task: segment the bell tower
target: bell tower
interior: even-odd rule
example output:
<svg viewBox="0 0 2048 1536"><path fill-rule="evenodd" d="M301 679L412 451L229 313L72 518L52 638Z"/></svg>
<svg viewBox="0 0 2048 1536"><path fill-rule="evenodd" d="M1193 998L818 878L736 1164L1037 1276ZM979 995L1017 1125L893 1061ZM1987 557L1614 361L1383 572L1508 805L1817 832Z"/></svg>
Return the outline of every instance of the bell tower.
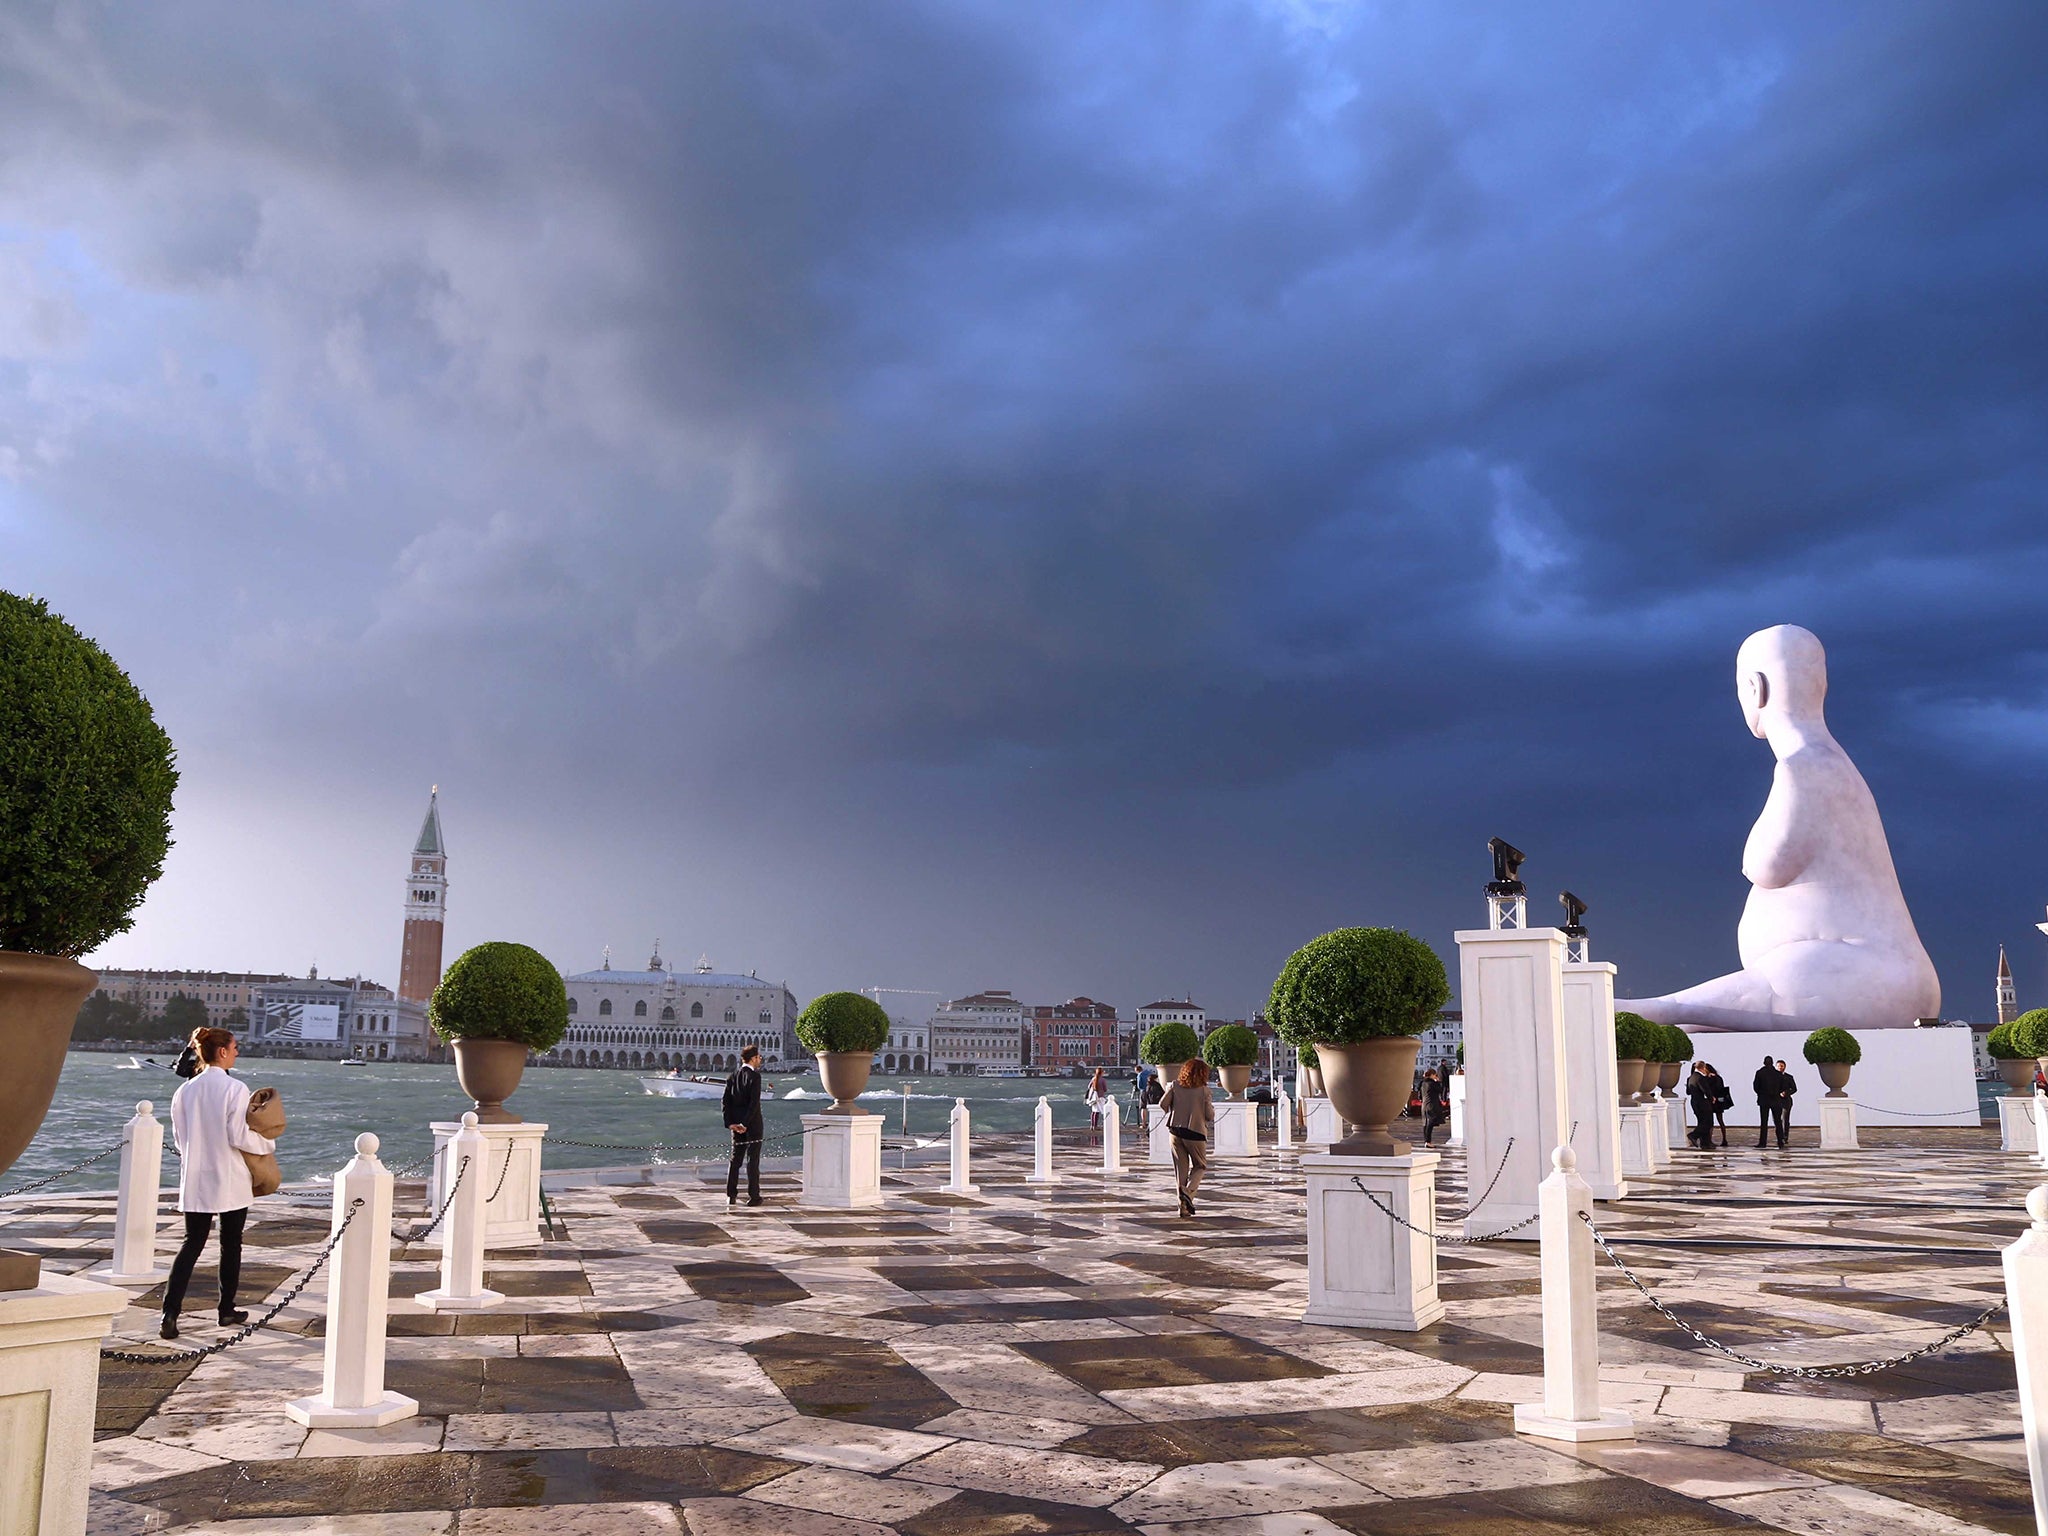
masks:
<svg viewBox="0 0 2048 1536"><path fill-rule="evenodd" d="M1997 989L1996 1021L1999 1025L2013 1022L2018 1016L2015 987L2004 947L2000 946L1996 981Z"/></svg>
<svg viewBox="0 0 2048 1536"><path fill-rule="evenodd" d="M398 996L424 1004L430 999L442 976L444 920L447 885L445 847L438 815L438 786L434 786L423 824L410 857Z"/></svg>

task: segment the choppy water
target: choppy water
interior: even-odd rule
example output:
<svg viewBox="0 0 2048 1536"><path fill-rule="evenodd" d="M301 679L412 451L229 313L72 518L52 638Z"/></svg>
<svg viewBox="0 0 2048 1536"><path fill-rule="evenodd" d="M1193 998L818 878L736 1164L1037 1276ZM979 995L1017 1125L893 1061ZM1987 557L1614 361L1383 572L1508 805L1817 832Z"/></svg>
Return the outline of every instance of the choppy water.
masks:
<svg viewBox="0 0 2048 1536"><path fill-rule="evenodd" d="M424 1157L431 1149L430 1121L455 1119L469 1104L456 1085L452 1065L381 1063L349 1068L330 1062L244 1057L235 1074L254 1086L275 1085L283 1098L289 1123L278 1156L287 1181L328 1174L346 1161L358 1132L375 1131L385 1160L396 1165ZM647 1095L631 1071L529 1068L508 1108L564 1137L593 1142L729 1145L717 1100L679 1100ZM68 1056L53 1105L36 1139L12 1169L0 1174L1 1191L73 1163L113 1143L138 1100L149 1099L168 1129L169 1101L180 1081L165 1068L132 1069L126 1056L75 1051ZM979 1131L1028 1131L1038 1097L1048 1097L1058 1126L1082 1126L1088 1121L1083 1080L877 1077L863 1100L886 1117L891 1135L906 1125L912 1137L942 1138L955 1096L966 1098ZM768 1136L800 1130L798 1118L826 1100L814 1075L769 1077L762 1107ZM647 1162L640 1154L549 1145L545 1162L554 1169ZM51 1191L112 1187L117 1163L110 1158ZM766 1148L768 1155L794 1155L792 1144ZM175 1161L166 1157L165 1182L175 1181Z"/></svg>

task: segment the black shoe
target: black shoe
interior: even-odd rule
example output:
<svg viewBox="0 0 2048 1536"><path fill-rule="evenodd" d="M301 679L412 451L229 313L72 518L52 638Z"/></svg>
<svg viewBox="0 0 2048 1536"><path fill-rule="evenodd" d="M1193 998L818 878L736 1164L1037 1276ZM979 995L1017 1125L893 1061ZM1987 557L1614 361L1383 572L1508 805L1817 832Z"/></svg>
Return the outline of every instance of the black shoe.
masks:
<svg viewBox="0 0 2048 1536"><path fill-rule="evenodd" d="M226 1327L240 1326L248 1321L249 1315L246 1310L230 1310L218 1314L219 1326Z"/></svg>
<svg viewBox="0 0 2048 1536"><path fill-rule="evenodd" d="M1185 1192L1178 1195L1180 1214L1184 1217L1191 1216L1193 1212L1193 1204Z"/></svg>
<svg viewBox="0 0 2048 1536"><path fill-rule="evenodd" d="M746 1203L748 1207L758 1207L764 1205L764 1201L760 1196L756 1196L749 1199Z"/></svg>
<svg viewBox="0 0 2048 1536"><path fill-rule="evenodd" d="M175 1340L179 1338L179 1330L176 1318L166 1317L161 1322L159 1337L165 1340Z"/></svg>

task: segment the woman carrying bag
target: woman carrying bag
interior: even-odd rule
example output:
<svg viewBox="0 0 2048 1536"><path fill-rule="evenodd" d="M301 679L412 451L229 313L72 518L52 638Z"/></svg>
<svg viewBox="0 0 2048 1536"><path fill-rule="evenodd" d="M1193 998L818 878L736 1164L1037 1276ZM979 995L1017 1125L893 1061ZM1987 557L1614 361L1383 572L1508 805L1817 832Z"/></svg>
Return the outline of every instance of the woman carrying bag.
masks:
<svg viewBox="0 0 2048 1536"><path fill-rule="evenodd" d="M1197 1058L1185 1062L1175 1083L1166 1089L1159 1103L1170 1133L1181 1213L1186 1218L1196 1214L1193 1198L1198 1190L1207 1167L1207 1149L1214 1122L1213 1104L1207 1084L1209 1071L1205 1061Z"/></svg>
<svg viewBox="0 0 2048 1536"><path fill-rule="evenodd" d="M236 1309L244 1222L255 1193L247 1153L264 1158L275 1152L275 1140L248 1127L251 1090L228 1073L239 1055L235 1037L226 1030L204 1026L191 1037L203 1068L174 1092L171 1108L172 1138L181 1158L178 1207L184 1215L185 1235L165 1288L160 1338L177 1339L180 1310L196 1263L218 1215L220 1222L219 1320L223 1327L246 1322L248 1313Z"/></svg>

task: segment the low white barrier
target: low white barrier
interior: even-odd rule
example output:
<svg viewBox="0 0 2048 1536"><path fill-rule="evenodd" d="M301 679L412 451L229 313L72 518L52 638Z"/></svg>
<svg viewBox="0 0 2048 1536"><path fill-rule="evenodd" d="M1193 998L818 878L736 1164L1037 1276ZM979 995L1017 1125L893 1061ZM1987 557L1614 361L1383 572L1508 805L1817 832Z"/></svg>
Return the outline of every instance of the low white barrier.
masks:
<svg viewBox="0 0 2048 1536"><path fill-rule="evenodd" d="M377 1159L378 1137L366 1132L355 1138L356 1155L333 1179L333 1230L343 1234L327 1266L327 1307L322 1392L286 1403L286 1412L293 1420L313 1428L366 1428L384 1425L418 1413L416 1400L384 1389L385 1347L389 1292L393 1176Z"/></svg>

